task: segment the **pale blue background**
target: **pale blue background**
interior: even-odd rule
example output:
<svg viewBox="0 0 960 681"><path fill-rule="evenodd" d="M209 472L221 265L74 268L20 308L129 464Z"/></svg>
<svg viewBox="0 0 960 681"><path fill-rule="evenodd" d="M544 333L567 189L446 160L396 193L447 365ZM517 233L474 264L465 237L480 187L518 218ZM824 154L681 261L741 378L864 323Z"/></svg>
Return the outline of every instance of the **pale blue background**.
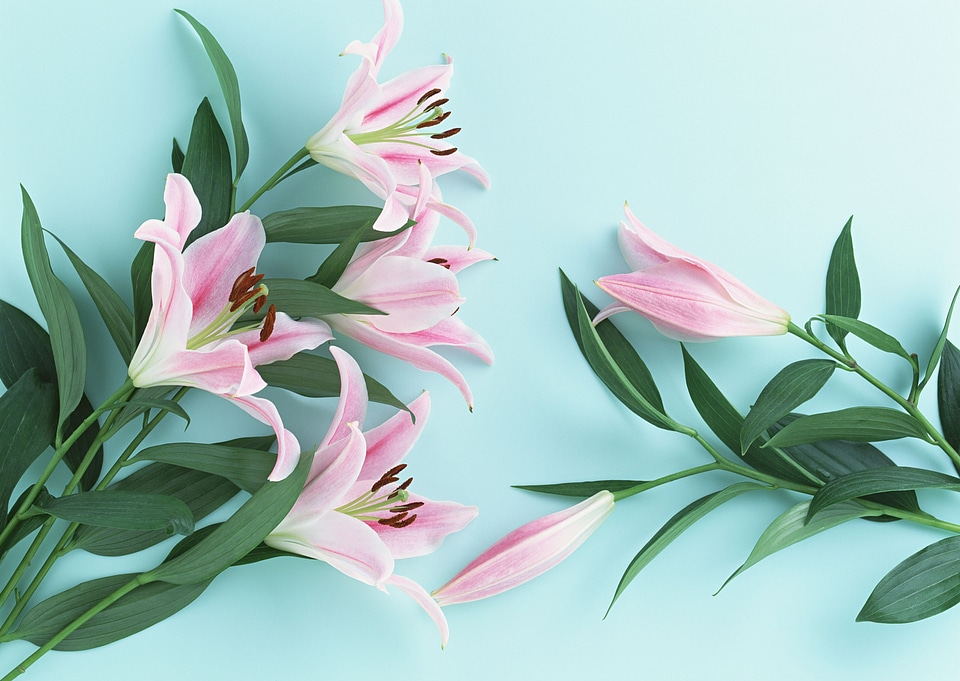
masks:
<svg viewBox="0 0 960 681"><path fill-rule="evenodd" d="M482 246L501 258L464 273L462 318L486 336L498 355L492 369L466 356L456 356L478 398L472 415L446 381L361 352L363 365L408 401L426 387L434 394L434 414L410 461L419 492L481 506L480 518L431 557L400 563L398 571L434 589L497 536L564 503L510 489L509 484L617 477L652 478L704 460L694 443L651 428L615 403L579 356L561 311L556 272L560 265L597 301L591 279L625 269L614 244L624 199L648 225L683 247L722 265L802 320L821 310L823 273L833 239L851 213L865 293L862 318L890 329L910 348L926 353L958 279L960 147L960 8L948 2L517 2L513 0L409 0L406 32L384 69L386 76L453 54L457 70L450 101L463 149L481 160L494 179L486 193L468 178L444 177L444 197L473 216ZM496 599L448 609L452 638L444 652L429 620L403 595L386 596L317 562L285 560L229 571L188 609L144 633L94 652L47 655L25 679L356 679L387 675L432 679L520 679L631 676L647 679L953 678L960 609L904 628L854 623L853 618L874 584L896 562L942 535L905 524L852 524L771 558L712 596L791 497L741 498L704 520L656 560L636 581L606 621L600 620L625 564L665 519L693 499L724 484L719 476L686 482L622 503L581 552L541 579ZM193 33L165 1L0 2L0 207L2 296L36 314L18 251L21 182L29 189L44 222L117 286L124 288L136 225L159 214L172 134L185 140L195 106L207 94L220 106L215 78ZM376 0L241 2L184 0L183 5L217 35L239 72L252 155L241 194L259 184L335 111L355 59L335 56L353 38L369 39L381 24ZM692 350L743 409L780 365L809 353L793 338L729 340ZM681 388L678 350L641 320L617 320L642 347L675 418L700 426ZM300 176L257 205L259 214L290 205L368 202L373 198L354 182L320 169ZM194 395L189 403L222 423L196 421L186 436L202 440L263 431L222 402ZM94 356L89 392L103 398L124 373L82 295ZM288 419L306 444L320 440L334 404L281 398ZM117 569L117 561L74 554L63 561L52 589ZM840 375L819 409L877 397ZM916 445L889 446L897 460L938 467L938 458ZM4 671L34 649L18 642L0 651ZM956 505L945 493L924 498L927 505L957 520ZM887 359L864 353L896 386L907 380ZM289 267L291 250L269 252L263 267ZM130 559L122 569L149 567L166 549ZM157 439L185 437L172 423ZM59 256L56 264L75 290L78 285Z"/></svg>

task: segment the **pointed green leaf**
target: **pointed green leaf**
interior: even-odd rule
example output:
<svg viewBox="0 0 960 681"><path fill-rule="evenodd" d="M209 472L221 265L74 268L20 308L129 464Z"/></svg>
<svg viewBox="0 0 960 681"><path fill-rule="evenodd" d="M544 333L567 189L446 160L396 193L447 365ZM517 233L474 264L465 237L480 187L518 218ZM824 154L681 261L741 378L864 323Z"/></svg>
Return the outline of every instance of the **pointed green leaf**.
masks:
<svg viewBox="0 0 960 681"><path fill-rule="evenodd" d="M175 137L172 142L171 161L171 166L174 173L181 174L185 155Z"/></svg>
<svg viewBox="0 0 960 681"><path fill-rule="evenodd" d="M42 512L60 519L90 525L128 530L165 530L169 533L190 534L194 527L194 518L189 508L181 501L171 496L112 490L85 492L47 500L34 505Z"/></svg>
<svg viewBox="0 0 960 681"><path fill-rule="evenodd" d="M879 493L923 489L940 489L960 492L960 478L929 470L909 467L888 467L853 472L828 482L811 499L808 516L808 521L821 511L835 504L849 500Z"/></svg>
<svg viewBox="0 0 960 681"><path fill-rule="evenodd" d="M233 186L230 155L224 135L208 100L204 98L196 112L181 172L189 181L202 207L202 215L199 225L189 234L188 243L225 225L231 217L233 210Z"/></svg>
<svg viewBox="0 0 960 681"><path fill-rule="evenodd" d="M869 344L882 351L897 355L905 359L913 365L916 362L897 339L876 327L854 318L826 314L820 316L826 323L856 336Z"/></svg>
<svg viewBox="0 0 960 681"><path fill-rule="evenodd" d="M960 536L951 536L930 545L909 557L892 569L877 585L857 616L857 621L869 621L881 623L910 623L941 613L960 602Z"/></svg>
<svg viewBox="0 0 960 681"><path fill-rule="evenodd" d="M861 306L861 294L859 276L856 265L851 231L852 215L841 232L834 246L829 263L826 279L826 300L825 311L827 315L834 315L851 318L858 318ZM828 322L827 331L840 346L844 347L846 331Z"/></svg>
<svg viewBox="0 0 960 681"><path fill-rule="evenodd" d="M534 485L514 485L511 487L545 494L586 498L604 490L614 493L644 484L647 481L633 480L601 480L597 481L589 481Z"/></svg>
<svg viewBox="0 0 960 681"><path fill-rule="evenodd" d="M183 407L177 402L173 400L155 398L144 394L144 391L139 391L132 399L113 403L109 409L124 409L130 407L135 407L143 412L152 409L156 409L174 414L185 421L189 426L190 422L190 417Z"/></svg>
<svg viewBox="0 0 960 681"><path fill-rule="evenodd" d="M329 358L321 357L305 352L301 352L287 360L257 367L258 372L269 385L288 390L307 397L338 397L340 393L340 377L336 362ZM405 404L393 395L384 385L364 374L369 400L395 407L399 409L408 410Z"/></svg>
<svg viewBox="0 0 960 681"><path fill-rule="evenodd" d="M779 372L763 389L744 420L739 437L740 452L744 453L766 429L799 406L816 395L833 373L837 365L833 360L808 359L792 363Z"/></svg>
<svg viewBox="0 0 960 681"><path fill-rule="evenodd" d="M775 435L764 447L784 447L830 439L839 439L860 442L875 442L910 437L926 439L926 434L922 426L911 416L893 409L878 407L856 407L836 411L810 415L799 418L788 425Z"/></svg>
<svg viewBox="0 0 960 681"><path fill-rule="evenodd" d="M133 338L138 344L141 338L152 308L151 278L154 256L154 243L146 242L140 248L131 264L131 279L133 298L134 328Z"/></svg>
<svg viewBox="0 0 960 681"><path fill-rule="evenodd" d="M633 347L610 320L604 320L592 328L601 343L631 386L658 412L665 413L661 396L654 380L648 369ZM586 358L586 352L580 328L578 309L581 302L590 320L594 318L599 311L596 306L578 291L562 270L560 270L562 298L568 322L579 347Z"/></svg>
<svg viewBox="0 0 960 681"><path fill-rule="evenodd" d="M391 232L374 230L373 225L383 209L370 206L348 206L312 207L303 207L273 213L262 219L268 243L331 244L340 244L360 231L360 241L366 242L394 236L415 223L411 222L399 229Z"/></svg>
<svg viewBox="0 0 960 681"><path fill-rule="evenodd" d="M691 503L669 519L645 545L629 564L617 587L615 594L608 609L607 614L627 587L640 572L647 565L679 536L699 520L726 502L746 492L769 489L762 485L751 482L742 482L705 496Z"/></svg>
<svg viewBox="0 0 960 681"><path fill-rule="evenodd" d="M132 401L127 401L120 405L121 409L113 424L114 431L149 411L155 406L164 405L172 401L164 398L178 388L168 386L155 386L155 387L136 389L132 395ZM184 419L184 414L179 416Z"/></svg>
<svg viewBox="0 0 960 681"><path fill-rule="evenodd" d="M235 179L239 180L249 159L249 148L248 139L242 122L240 93L238 79L235 71L225 52L208 29L186 12L179 9L175 11L183 16L192 26L200 38L215 71L222 90L232 128L237 162Z"/></svg>
<svg viewBox="0 0 960 681"><path fill-rule="evenodd" d="M85 458L89 450L98 440L100 430L99 424L95 422L80 436L68 450L64 456L63 461L71 472L75 473ZM103 457L103 447L101 443L83 474L79 483L79 491L90 490L96 485L102 471ZM88 398L84 395L76 409L70 415L66 421L64 431L68 433L75 431L87 418L93 414L94 409Z"/></svg>
<svg viewBox="0 0 960 681"><path fill-rule="evenodd" d="M208 473L230 480L241 489L251 493L263 486L276 463L276 455L265 451L231 446L193 443L168 443L147 448L140 452L133 460L147 460L161 462Z"/></svg>
<svg viewBox="0 0 960 681"><path fill-rule="evenodd" d="M145 584L122 596L114 603L93 617L55 646L55 650L72 651L85 650L108 644L143 630L176 613L198 597L213 580L209 580L195 584L179 585L160 583ZM14 636L40 646L44 645L81 615L131 582L137 574L124 574L92 580L67 590L42 602L27 612Z"/></svg>
<svg viewBox="0 0 960 681"><path fill-rule="evenodd" d="M740 432L744 418L720 391L712 380L689 353L685 346L681 345L687 390L692 402L703 420L725 446L735 453L740 452Z"/></svg>
<svg viewBox="0 0 960 681"><path fill-rule="evenodd" d="M918 392L924 388L934 373L944 351L945 347L948 342L947 336L949 329L953 313L957 300L960 295L960 288L958 288L953 297L940 335L929 360L923 380L920 382Z"/></svg>
<svg viewBox="0 0 960 681"><path fill-rule="evenodd" d="M132 335L133 331L133 315L123 300L101 276L82 261L64 242L54 235L52 235L62 247L76 270L99 312L125 364L129 364L135 349Z"/></svg>
<svg viewBox="0 0 960 681"><path fill-rule="evenodd" d="M198 521L205 517L236 495L239 487L220 476L157 462L140 469L111 486L109 490L170 496L180 500L188 507L194 519ZM71 548L84 550L98 555L111 556L127 555L147 548L167 539L170 535L164 530L120 529L82 524L75 532Z"/></svg>
<svg viewBox="0 0 960 681"><path fill-rule="evenodd" d="M55 389L51 384L41 381L37 369L31 369L23 374L0 398L0 521L4 521L11 496L21 478L39 456L45 451L55 435L57 426L56 422L58 401ZM6 522L0 522L1 529Z"/></svg>
<svg viewBox="0 0 960 681"><path fill-rule="evenodd" d="M724 583L721 589L734 578L746 570L772 554L822 532L852 520L870 516L881 516L883 511L870 509L852 501L836 504L818 515L808 524L806 520L810 501L804 501L792 507L775 519L763 532L746 560Z"/></svg>
<svg viewBox="0 0 960 681"><path fill-rule="evenodd" d="M55 363L59 396L59 423L64 422L80 401L83 394L86 374L86 351L81 324L76 306L67 289L52 270L44 241L42 228L35 207L26 190L22 188L23 214L21 234L24 262L34 291L47 324Z"/></svg>
<svg viewBox="0 0 960 681"><path fill-rule="evenodd" d="M310 281L290 279L268 279L263 281L269 291L269 300L278 309L293 317L321 317L333 314L384 314L373 308L341 296L328 288Z"/></svg>
<svg viewBox="0 0 960 681"><path fill-rule="evenodd" d="M938 407L942 433L946 440L955 450L960 451L960 350L947 340L943 349L938 379Z"/></svg>
<svg viewBox="0 0 960 681"><path fill-rule="evenodd" d="M363 227L348 237L333 250L321 264L315 274L306 280L331 288L334 286L343 274L353 255L360 243L364 232Z"/></svg>
<svg viewBox="0 0 960 681"><path fill-rule="evenodd" d="M41 527L46 519L43 515L27 516L19 522L14 529L0 545L0 561L4 556L12 547ZM12 515L24 502L31 490L27 488L11 506L12 512L6 516L5 524L9 522ZM42 503L52 497L44 486L40 491L37 497Z"/></svg>
<svg viewBox="0 0 960 681"><path fill-rule="evenodd" d="M304 455L294 472L284 480L266 483L224 523L200 542L184 553L144 574L146 580L159 580L176 584L186 584L204 581L212 578L235 563L261 543L289 512L303 488L311 463L311 456Z"/></svg>

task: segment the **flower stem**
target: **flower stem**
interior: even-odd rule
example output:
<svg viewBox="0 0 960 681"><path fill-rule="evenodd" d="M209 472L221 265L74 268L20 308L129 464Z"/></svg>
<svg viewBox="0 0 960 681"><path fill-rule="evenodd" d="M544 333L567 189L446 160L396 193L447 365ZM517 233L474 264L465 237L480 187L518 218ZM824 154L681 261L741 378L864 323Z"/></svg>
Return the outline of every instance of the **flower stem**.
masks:
<svg viewBox="0 0 960 681"><path fill-rule="evenodd" d="M239 208L237 212L243 212L247 210L265 193L275 187L286 174L289 171L300 161L308 156L309 154L305 147L299 150L270 178Z"/></svg>
<svg viewBox="0 0 960 681"><path fill-rule="evenodd" d="M667 483L696 475L702 473L721 469L721 466L716 462L688 469L652 480L640 484L614 493L615 501L619 501Z"/></svg>

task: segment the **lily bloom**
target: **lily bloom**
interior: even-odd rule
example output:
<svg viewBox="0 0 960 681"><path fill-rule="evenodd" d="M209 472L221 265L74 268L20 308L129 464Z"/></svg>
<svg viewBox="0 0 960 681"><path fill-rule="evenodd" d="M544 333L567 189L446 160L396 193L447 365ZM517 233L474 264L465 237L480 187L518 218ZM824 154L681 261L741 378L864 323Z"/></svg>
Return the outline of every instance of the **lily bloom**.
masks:
<svg viewBox="0 0 960 681"><path fill-rule="evenodd" d="M615 502L613 493L602 491L567 509L539 518L516 529L497 541L448 582L431 594L440 606L444 606L487 598L518 586L540 575L560 563L585 541L602 523L613 510Z"/></svg>
<svg viewBox="0 0 960 681"><path fill-rule="evenodd" d="M393 574L395 560L435 552L447 535L463 528L477 515L477 508L448 501L434 501L409 491L413 480L402 474L407 464L401 463L420 435L429 413L429 395L425 393L408 405L415 418L403 411L371 430L361 433L367 406L367 394L363 376L355 360L343 350L331 346L330 351L339 366L342 392L334 418L316 454L303 491L286 518L265 538L265 543L280 550L322 560L349 576L385 591L390 584L411 595L436 622L445 645L448 634L445 616L423 588L413 581Z"/></svg>
<svg viewBox="0 0 960 681"><path fill-rule="evenodd" d="M397 225L388 225L389 230L400 226L409 218L416 221L415 225L398 235L361 245L333 289L339 294L388 313L384 315L332 315L325 318L336 331L374 349L399 358L420 369L439 373L456 385L472 410L473 397L466 380L451 362L430 348L439 345L458 347L472 353L488 364L493 362L492 350L483 338L454 315L465 300L460 296L456 273L477 262L494 259L491 254L481 249L449 245L435 246L431 244L440 216L436 206L440 200L426 165L421 164L417 197ZM472 238L471 224L460 219L461 224Z"/></svg>
<svg viewBox="0 0 960 681"><path fill-rule="evenodd" d="M760 296L721 268L677 248L645 227L625 205L626 218L630 221L620 223L619 240L622 253L633 273L602 277L596 282L600 288L617 300L598 314L594 323L620 312L634 310L650 320L659 331L666 336L680 341L708 341L724 337L774 335L785 334L791 317L788 313Z"/></svg>
<svg viewBox="0 0 960 681"><path fill-rule="evenodd" d="M254 395L267 385L254 367L289 358L301 350L313 348L332 338L329 326L320 320L295 321L270 305L263 321L236 329L235 324L247 311L258 311L266 304L268 291L253 272L266 239L261 221L247 212L234 215L227 225L199 238L185 249L187 238L200 221L201 206L188 180L180 174L169 174L164 192L165 220L147 220L135 233L136 238L156 244L152 274L152 307L145 329L127 372L137 388L166 385L196 387L228 399L276 431L278 443L277 463L269 479L280 480L294 470L301 452L295 436L284 428L276 407L268 400Z"/></svg>
<svg viewBox="0 0 960 681"><path fill-rule="evenodd" d="M382 63L399 38L403 28L403 16L399 0L383 0L385 24L369 43L353 41L342 53L360 55L361 63L349 80L339 110L327 124L307 141L306 148L314 160L337 171L357 178L381 198L389 198L399 186L410 186L417 182L419 162L427 165L434 176L462 169L474 176L485 186L489 185L488 175L475 160L459 151L449 140L460 131L460 127L448 127L445 123L451 113L445 106L449 100L445 95L453 73L452 58L445 57L445 64L414 69L381 84L376 80Z"/></svg>

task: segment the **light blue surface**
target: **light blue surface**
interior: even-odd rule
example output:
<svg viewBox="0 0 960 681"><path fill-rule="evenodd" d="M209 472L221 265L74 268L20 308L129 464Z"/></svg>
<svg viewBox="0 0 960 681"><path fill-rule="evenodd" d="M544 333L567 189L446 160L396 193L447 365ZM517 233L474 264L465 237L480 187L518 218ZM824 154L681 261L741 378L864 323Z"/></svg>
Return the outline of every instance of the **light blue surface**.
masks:
<svg viewBox="0 0 960 681"><path fill-rule="evenodd" d="M456 356L478 399L471 415L451 385L393 360L358 351L362 365L409 401L425 387L434 395L434 413L410 460L420 493L479 505L481 517L432 556L400 563L398 571L433 589L505 531L564 504L508 488L510 484L627 477L649 479L703 460L693 443L651 428L615 403L581 359L562 316L557 279L559 265L597 301L592 279L625 270L614 241L624 199L647 225L682 247L723 266L801 320L822 310L822 278L833 239L851 213L864 291L863 318L896 333L910 349L928 350L958 279L960 155L960 11L954 3L591 2L519 3L512 0L409 0L405 34L384 68L387 76L452 55L457 59L451 102L464 151L480 159L494 180L486 192L468 178L443 177L444 196L477 222L481 246L500 257L462 275L463 319L486 337L498 355L492 369L466 356ZM761 529L792 502L789 495L739 499L704 520L656 560L630 588L605 622L600 620L625 565L661 523L690 501L723 484L719 477L688 481L624 502L582 550L551 574L496 599L447 609L453 636L443 652L430 621L403 595L388 597L313 561L284 560L228 571L185 611L143 633L93 652L49 654L26 679L355 679L386 675L433 679L643 678L662 679L952 679L960 610L905 627L854 624L854 616L877 580L895 563L942 535L908 525L853 523L772 557L711 596L745 557ZM171 136L185 140L198 100L209 94L222 114L215 78L190 28L163 2L3 2L0 24L0 225L2 297L36 314L19 254L20 182L30 191L43 222L115 285L124 287L138 224L159 214ZM376 0L245 2L186 0L182 5L216 34L238 71L252 156L240 194L253 190L334 113L356 58L336 56L351 39L369 39L381 24ZM731 340L692 348L701 362L744 410L781 364L810 354L793 338ZM699 425L681 386L677 345L659 338L645 322L623 318L617 323L641 344L675 419ZM282 206L374 201L361 186L321 168L298 177L255 206L261 215ZM104 398L124 375L91 306L79 295L92 340L91 393ZM195 421L186 435L199 439L263 432L225 404L196 396L190 404L220 422ZM51 590L113 570L147 568L163 551L120 561L73 554L63 561ZM283 399L288 419L304 444L320 440L334 405ZM877 399L843 375L816 408ZM262 268L298 266L307 274L315 262L277 248ZM936 466L936 457L913 444L888 448L901 461ZM4 671L34 649L17 642L0 650ZM944 493L925 502L956 519L956 505ZM896 386L909 378L886 370L893 362L865 352ZM156 439L184 437L174 423Z"/></svg>

